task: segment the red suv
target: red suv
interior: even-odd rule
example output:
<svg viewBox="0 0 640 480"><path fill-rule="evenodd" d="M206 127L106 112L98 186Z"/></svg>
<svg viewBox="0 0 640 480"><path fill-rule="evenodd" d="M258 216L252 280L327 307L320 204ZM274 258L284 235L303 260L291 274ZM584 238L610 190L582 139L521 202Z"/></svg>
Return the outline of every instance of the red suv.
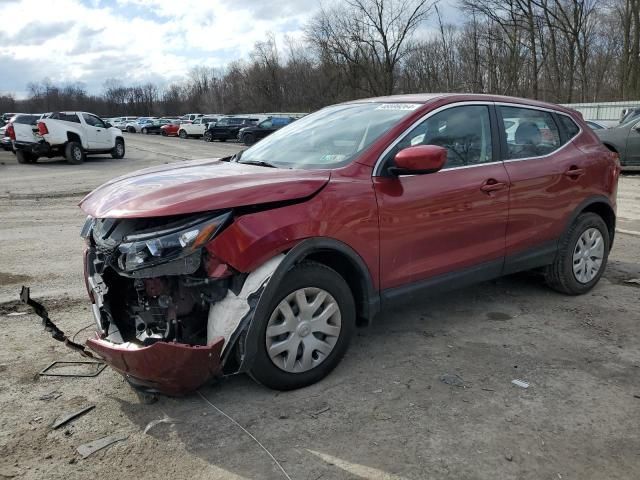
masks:
<svg viewBox="0 0 640 480"><path fill-rule="evenodd" d="M246 372L262 384L281 390L310 385L328 374L344 354L356 325L369 323L381 307L397 302L416 302L425 295L527 269L542 268L550 287L569 295L587 293L602 276L614 236L617 182L620 168L617 155L605 148L577 112L556 105L499 96L447 95L410 95L360 100L328 107L286 126L233 158L187 162L140 171L102 185L80 203L89 216L82 233L87 243L85 267L87 285L98 327L98 337L87 345L136 387L169 394L184 393L219 375Z"/></svg>

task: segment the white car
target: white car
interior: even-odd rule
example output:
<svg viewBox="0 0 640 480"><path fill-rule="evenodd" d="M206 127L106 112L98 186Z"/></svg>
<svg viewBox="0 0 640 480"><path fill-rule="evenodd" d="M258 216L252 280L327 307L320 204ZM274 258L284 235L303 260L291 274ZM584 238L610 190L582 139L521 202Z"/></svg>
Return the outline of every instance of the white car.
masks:
<svg viewBox="0 0 640 480"><path fill-rule="evenodd" d="M145 125L152 125L155 119L154 117L141 117L136 120L126 124L126 132L131 133L140 133Z"/></svg>
<svg viewBox="0 0 640 480"><path fill-rule="evenodd" d="M214 123L218 121L218 118L216 117L203 116L196 119L191 123L184 123L180 125L178 132L179 137L183 139L190 137L202 137L208 127L209 123Z"/></svg>
<svg viewBox="0 0 640 480"><path fill-rule="evenodd" d="M106 122L95 115L85 112L57 112L50 114L47 118L21 123L17 119L13 123L13 144L19 163L35 163L40 156L50 157L63 155L69 163L76 164L82 163L88 154L99 154L110 153L113 158L123 158L125 154L125 143L120 130L113 127L108 127Z"/></svg>
<svg viewBox="0 0 640 480"><path fill-rule="evenodd" d="M113 127L118 128L122 131L126 131L126 127L129 122L131 122L136 121L138 117L126 116L124 117L117 117L113 119L111 123Z"/></svg>

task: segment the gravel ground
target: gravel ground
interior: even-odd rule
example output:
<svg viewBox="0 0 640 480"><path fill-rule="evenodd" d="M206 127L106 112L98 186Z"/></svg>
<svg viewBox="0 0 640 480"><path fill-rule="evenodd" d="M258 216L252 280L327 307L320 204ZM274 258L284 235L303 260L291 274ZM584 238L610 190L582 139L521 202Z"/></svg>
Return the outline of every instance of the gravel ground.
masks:
<svg viewBox="0 0 640 480"><path fill-rule="evenodd" d="M185 159L225 156L241 148L237 145L128 134L125 160L97 157L78 167L54 159L34 165L17 165L12 154L0 152L0 478L40 479L115 478L287 478L265 451L215 407L223 411L254 435L293 479L472 479L632 479L640 472L640 285L626 282L640 276L640 176L625 176L620 183L619 210L619 232L604 278L589 295L568 298L548 290L535 274L518 274L382 313L371 328L360 330L341 365L326 380L305 389L284 393L264 389L243 375L226 379L185 398L161 398L153 405L143 405L118 375L108 369L95 378L42 377L37 374L54 360L76 360L80 358L43 332L36 317L15 302L20 284L31 285L34 298L45 298L52 318L68 333L93 324L81 275L81 242L77 234L84 218L76 206L82 195L111 177L143 167ZM128 438L83 460L76 450L77 446L111 434L124 434ZM58 416L92 404L95 409L58 430L49 427ZM512 379L522 379L531 385L526 390L512 384ZM78 341L88 338L90 329L78 333Z"/></svg>

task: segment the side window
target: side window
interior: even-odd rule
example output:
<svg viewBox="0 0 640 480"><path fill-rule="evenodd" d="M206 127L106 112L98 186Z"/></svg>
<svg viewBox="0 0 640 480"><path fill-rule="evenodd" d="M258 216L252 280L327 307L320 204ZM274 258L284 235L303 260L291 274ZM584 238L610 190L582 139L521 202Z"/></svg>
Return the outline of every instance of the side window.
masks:
<svg viewBox="0 0 640 480"><path fill-rule="evenodd" d="M103 121L97 117L93 115L85 113L82 113L83 117L86 123L91 126L99 128L105 128L105 125Z"/></svg>
<svg viewBox="0 0 640 480"><path fill-rule="evenodd" d="M562 125L567 135L567 141L569 140L578 134L580 130L574 121L566 115L558 114L557 117Z"/></svg>
<svg viewBox="0 0 640 480"><path fill-rule="evenodd" d="M518 159L543 156L552 152L561 146L559 131L551 113L544 111L526 108L500 106L499 109L502 115L504 132L506 137L507 149L506 159Z"/></svg>
<svg viewBox="0 0 640 480"><path fill-rule="evenodd" d="M426 119L406 135L390 153L387 159L392 159L398 151L411 146L422 145L437 145L446 148L448 152L447 161L444 168L449 168L487 163L493 161L490 119L488 106L482 105L466 105L446 109Z"/></svg>

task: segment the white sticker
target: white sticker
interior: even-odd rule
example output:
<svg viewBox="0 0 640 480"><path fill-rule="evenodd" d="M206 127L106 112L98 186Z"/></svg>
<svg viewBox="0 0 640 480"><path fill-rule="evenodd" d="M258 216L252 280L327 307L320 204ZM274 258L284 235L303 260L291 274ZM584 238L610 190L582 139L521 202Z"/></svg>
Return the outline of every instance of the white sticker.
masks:
<svg viewBox="0 0 640 480"><path fill-rule="evenodd" d="M419 108L420 104L404 103L392 103L388 104L380 104L375 110L393 110L408 111L412 111Z"/></svg>

